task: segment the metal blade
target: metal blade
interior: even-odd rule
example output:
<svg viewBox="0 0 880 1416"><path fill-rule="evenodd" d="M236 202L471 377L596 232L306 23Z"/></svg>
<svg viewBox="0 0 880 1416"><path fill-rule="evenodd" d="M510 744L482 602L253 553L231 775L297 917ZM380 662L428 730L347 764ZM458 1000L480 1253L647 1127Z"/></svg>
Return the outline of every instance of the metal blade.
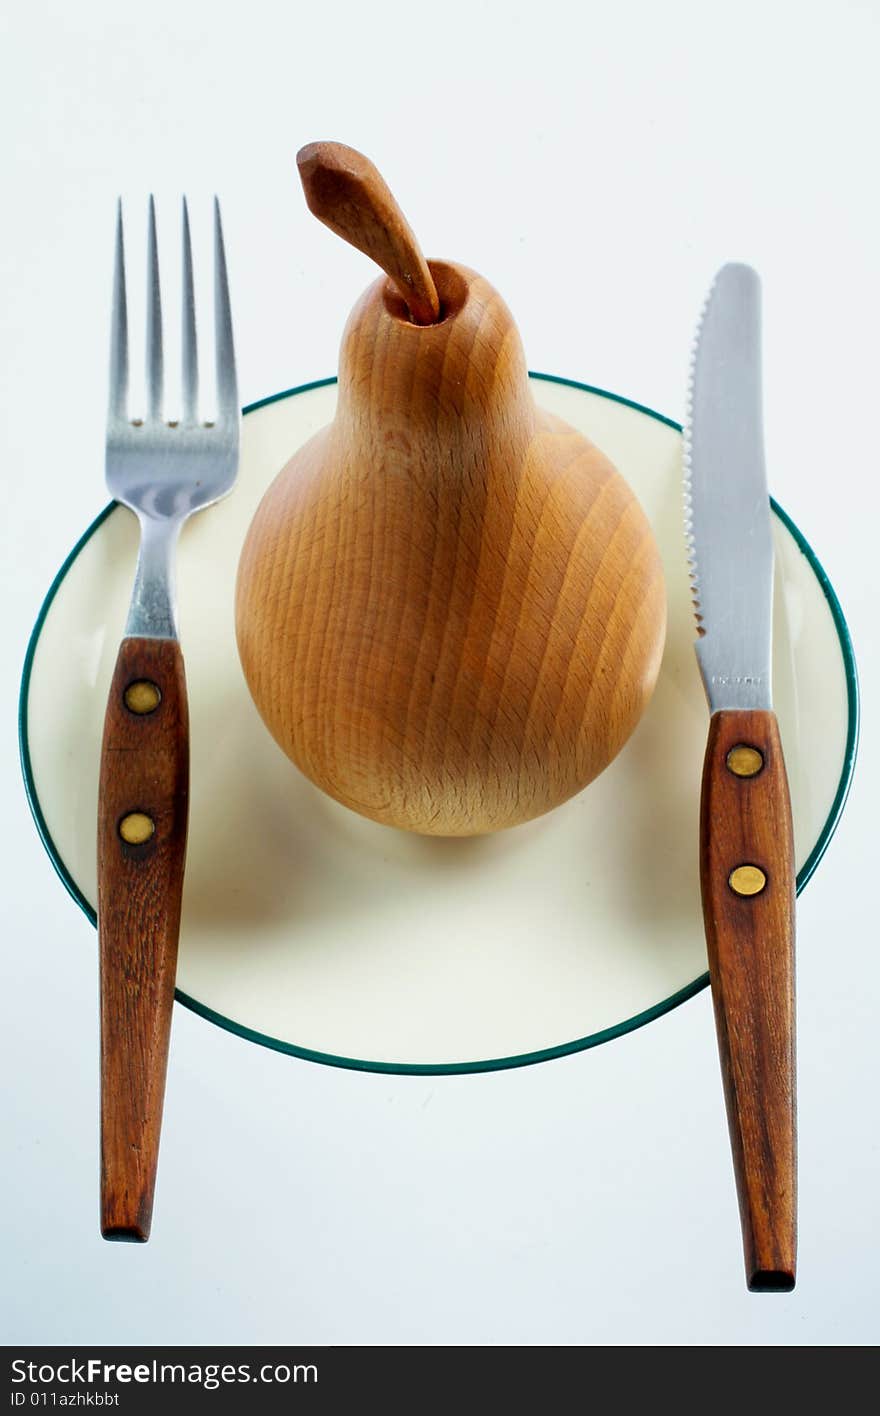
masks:
<svg viewBox="0 0 880 1416"><path fill-rule="evenodd" d="M760 281L755 271L744 264L727 264L719 271L704 309L694 352L685 445L685 522L698 633L696 651L711 711L771 707L771 641L773 549L763 446L760 307Z"/></svg>

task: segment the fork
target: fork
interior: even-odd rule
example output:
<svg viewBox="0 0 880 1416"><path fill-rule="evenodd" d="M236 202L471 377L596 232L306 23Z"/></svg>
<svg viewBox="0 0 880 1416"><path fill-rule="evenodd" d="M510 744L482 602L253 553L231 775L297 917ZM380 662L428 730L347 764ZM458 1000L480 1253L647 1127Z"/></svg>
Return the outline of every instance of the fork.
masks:
<svg viewBox="0 0 880 1416"><path fill-rule="evenodd" d="M199 387L191 239L186 198L182 208L182 413L179 421L164 421L162 323L155 207L151 196L148 216L145 414L134 418L129 412L128 339L122 207L117 208L105 481L113 497L139 516L141 538L131 606L110 689L103 734L98 807L98 912L101 1038L101 1230L105 1239L144 1242L150 1234L175 981L187 831L189 759L188 710L183 658L178 640L174 584L175 547L184 520L232 490L238 467L240 420L226 267L219 203L214 201L216 367L217 411L213 422L199 421Z"/></svg>

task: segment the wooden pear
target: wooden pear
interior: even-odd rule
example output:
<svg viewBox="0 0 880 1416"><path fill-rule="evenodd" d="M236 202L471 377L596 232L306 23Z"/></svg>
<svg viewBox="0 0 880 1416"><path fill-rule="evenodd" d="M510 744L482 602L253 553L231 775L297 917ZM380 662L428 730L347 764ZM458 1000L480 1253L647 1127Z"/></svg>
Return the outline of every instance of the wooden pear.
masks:
<svg viewBox="0 0 880 1416"><path fill-rule="evenodd" d="M428 834L469 836L516 825L551 809L587 785L615 756L637 724L656 682L665 633L665 597L660 557L646 517L628 486L606 457L582 435L534 405L519 334L505 303L485 279L460 264L426 261L376 169L353 150L329 143L304 148L298 159L309 206L329 225L375 258L386 272L356 304L342 337L337 414L280 472L257 510L241 555L236 598L237 635L243 669L256 705L277 742L307 776L339 802L379 822Z"/></svg>

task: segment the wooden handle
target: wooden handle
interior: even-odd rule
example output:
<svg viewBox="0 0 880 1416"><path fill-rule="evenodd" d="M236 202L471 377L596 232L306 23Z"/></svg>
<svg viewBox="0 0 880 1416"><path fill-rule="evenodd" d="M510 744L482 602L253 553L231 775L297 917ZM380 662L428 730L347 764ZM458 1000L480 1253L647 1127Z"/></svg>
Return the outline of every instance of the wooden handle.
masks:
<svg viewBox="0 0 880 1416"><path fill-rule="evenodd" d="M701 811L701 884L711 981L742 1225L748 1287L753 1290L789 1290L794 1287L796 1259L796 1165L794 961L795 875L789 792L776 717L767 711L721 711L712 716L704 766Z"/></svg>
<svg viewBox="0 0 880 1416"><path fill-rule="evenodd" d="M358 151L339 143L319 142L304 146L297 155L297 164L309 208L324 224L375 261L394 282L407 306L413 323L425 325L436 322L441 310L433 278L413 232L381 175L372 163Z"/></svg>
<svg viewBox="0 0 880 1416"><path fill-rule="evenodd" d="M150 1231L175 980L186 843L188 795L188 713L183 659L178 643L170 640L126 638L120 646L105 718L99 790L98 857L98 915L101 1013L101 1228L105 1239L146 1241Z"/></svg>

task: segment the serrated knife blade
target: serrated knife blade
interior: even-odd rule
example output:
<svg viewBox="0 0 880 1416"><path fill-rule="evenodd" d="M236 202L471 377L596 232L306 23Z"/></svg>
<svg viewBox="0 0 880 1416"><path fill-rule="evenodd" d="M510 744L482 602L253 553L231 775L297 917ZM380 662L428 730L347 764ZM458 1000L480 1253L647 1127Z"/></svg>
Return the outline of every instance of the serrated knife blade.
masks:
<svg viewBox="0 0 880 1416"><path fill-rule="evenodd" d="M699 635L696 650L711 711L727 708L770 708L773 548L763 444L761 346L761 292L758 274L746 264L726 264L718 273L705 306L694 351L687 425L685 505L694 601Z"/></svg>
<svg viewBox="0 0 880 1416"><path fill-rule="evenodd" d="M735 264L721 268L703 311L692 368L685 468L685 522L699 635L696 650L711 713L702 784L700 823L700 876L709 968L740 1210L747 1281L751 1290L788 1290L794 1286L796 1257L796 1179L794 956L795 877L791 809L778 725L771 709L771 637L773 550L763 448L760 307L760 282L751 267Z"/></svg>

